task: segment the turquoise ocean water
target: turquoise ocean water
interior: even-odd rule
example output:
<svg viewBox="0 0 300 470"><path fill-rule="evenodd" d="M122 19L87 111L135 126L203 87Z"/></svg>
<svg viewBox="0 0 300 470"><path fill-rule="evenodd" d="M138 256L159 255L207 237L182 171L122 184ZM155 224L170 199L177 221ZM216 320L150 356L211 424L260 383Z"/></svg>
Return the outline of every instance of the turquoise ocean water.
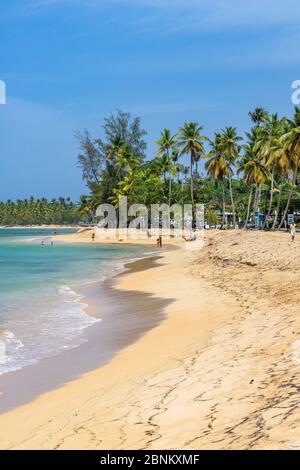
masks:
<svg viewBox="0 0 300 470"><path fill-rule="evenodd" d="M85 284L99 281L118 272L129 259L139 258L144 250L138 247L126 246L122 247L109 245L66 244L55 242L52 247L48 237L52 235L52 230L8 229L0 229L0 375L35 363L45 357L57 355L60 351L80 345L83 340L82 331L102 319L92 317L86 314L84 299L75 291ZM58 233L66 233L68 230L59 230ZM40 244L44 239L44 247Z"/></svg>

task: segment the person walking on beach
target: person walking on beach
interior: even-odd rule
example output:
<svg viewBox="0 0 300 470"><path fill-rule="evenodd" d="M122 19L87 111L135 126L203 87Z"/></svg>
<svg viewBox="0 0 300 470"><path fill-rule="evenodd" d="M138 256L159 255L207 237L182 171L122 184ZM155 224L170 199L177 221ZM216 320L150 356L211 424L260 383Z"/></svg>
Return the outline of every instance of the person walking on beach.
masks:
<svg viewBox="0 0 300 470"><path fill-rule="evenodd" d="M162 236L160 235L157 239L157 247L161 248L162 246Z"/></svg>
<svg viewBox="0 0 300 470"><path fill-rule="evenodd" d="M93 233L92 236L92 241L95 241L95 233Z"/></svg>
<svg viewBox="0 0 300 470"><path fill-rule="evenodd" d="M292 243L293 242L295 242L296 226L294 223L290 225L290 229L289 230Z"/></svg>

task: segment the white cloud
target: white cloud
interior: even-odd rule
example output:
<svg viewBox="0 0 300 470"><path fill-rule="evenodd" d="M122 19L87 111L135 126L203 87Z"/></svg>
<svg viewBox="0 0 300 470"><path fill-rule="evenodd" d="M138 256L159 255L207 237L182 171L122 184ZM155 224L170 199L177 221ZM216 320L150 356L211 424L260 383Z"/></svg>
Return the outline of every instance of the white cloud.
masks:
<svg viewBox="0 0 300 470"><path fill-rule="evenodd" d="M44 7L75 4L86 7L92 8L99 7L108 7L114 4L133 6L137 13L145 8L151 14L153 14L153 21L167 23L177 17L178 26L184 22L186 28L201 27L205 28L220 27L226 27L249 25L265 25L295 23L300 20L300 15L299 0L253 0L249 1L245 0L29 0L29 5L33 8L39 9Z"/></svg>
<svg viewBox="0 0 300 470"><path fill-rule="evenodd" d="M64 7L64 15L73 10L69 6L76 6L76 12L84 11L94 15L100 11L99 24L105 20L116 24L120 29L120 20L124 32L130 36L144 36L151 39L159 36L163 37L189 33L193 35L200 34L204 39L190 44L190 48L186 55L184 48L178 51L178 60L174 56L171 61L162 60L161 69L177 67L180 61L180 67L198 69L202 66L218 65L252 67L253 65L264 66L298 64L300 60L298 48L298 27L300 19L299 0L139 0L27 0L30 14L46 12ZM141 66L148 67L152 62L152 52L147 54L147 61L141 60ZM129 54L126 58L126 69L131 67ZM160 61L154 47L155 66ZM205 41L208 34L212 37L214 41ZM136 65L136 58L134 58L134 68Z"/></svg>

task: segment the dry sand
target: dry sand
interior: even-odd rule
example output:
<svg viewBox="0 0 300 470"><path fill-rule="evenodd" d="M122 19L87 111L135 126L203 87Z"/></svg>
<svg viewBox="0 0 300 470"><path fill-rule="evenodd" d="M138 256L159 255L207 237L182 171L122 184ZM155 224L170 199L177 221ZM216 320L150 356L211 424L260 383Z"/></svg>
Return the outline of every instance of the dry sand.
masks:
<svg viewBox="0 0 300 470"><path fill-rule="evenodd" d="M166 308L167 319L136 342L123 350L107 365L38 398L33 402L0 416L0 447L23 449L262 449L300 449L300 339L299 290L300 245L289 241L287 234L281 234L234 231L230 232L207 232L204 250L191 252L181 249L163 252L155 267L145 271L136 270L120 277L118 288L127 291L144 291L164 299L174 299Z"/></svg>

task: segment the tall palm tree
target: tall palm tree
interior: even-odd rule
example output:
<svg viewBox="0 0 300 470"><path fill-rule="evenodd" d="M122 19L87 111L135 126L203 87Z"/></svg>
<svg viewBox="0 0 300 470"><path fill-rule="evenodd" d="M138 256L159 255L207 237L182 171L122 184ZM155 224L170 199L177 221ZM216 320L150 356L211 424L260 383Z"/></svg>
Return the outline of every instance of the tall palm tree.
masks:
<svg viewBox="0 0 300 470"><path fill-rule="evenodd" d="M250 186L250 191L246 217L244 229L246 229L250 214L251 204L252 199L253 187L255 186L256 189L266 182L270 178L268 170L259 158L258 158L256 153L251 146L245 145L244 147L245 153L241 160L240 165L238 169L238 173L243 173L244 180L246 184ZM256 203L254 199L254 208Z"/></svg>
<svg viewBox="0 0 300 470"><path fill-rule="evenodd" d="M236 225L236 216L232 185L232 177L233 171L235 167L235 162L237 161L239 154L239 142L243 139L237 133L236 128L228 127L222 131L220 142L220 149L224 156L228 166L228 171L229 187L231 202L233 217L233 222L234 228Z"/></svg>
<svg viewBox="0 0 300 470"><path fill-rule="evenodd" d="M226 208L225 199L225 195L224 180L226 176L228 176L230 171L229 166L222 148L222 138L221 134L215 134L215 138L214 141L210 141L211 151L205 156L208 160L205 165L205 167L209 175L215 178L221 182L222 192L223 221L223 225L226 222L225 217Z"/></svg>
<svg viewBox="0 0 300 470"><path fill-rule="evenodd" d="M172 136L171 131L165 128L161 133L161 136L159 140L155 142L158 146L157 152L156 153L159 158L166 157L168 162L169 182L169 205L171 204L172 182L173 171L173 167L171 157L171 152L176 152L177 146L176 136Z"/></svg>
<svg viewBox="0 0 300 470"><path fill-rule="evenodd" d="M257 107L251 113L251 110L248 114L255 126L256 127L252 128L250 134L248 134L248 137L251 136L251 139L254 146L257 141L258 135L261 125L265 122L267 121L269 115L267 111L262 107ZM255 191L254 201L253 214L256 210L258 206L259 208L261 196L261 186L256 186Z"/></svg>
<svg viewBox="0 0 300 470"><path fill-rule="evenodd" d="M257 134L257 141L255 147L255 149L262 158L267 168L271 169L271 175L270 196L268 209L262 229L267 225L272 209L274 190L275 177L279 175L282 172L284 164L282 150L284 146L280 143L280 139L284 132L286 122L286 118L278 119L277 113L269 116L264 126L260 128Z"/></svg>
<svg viewBox="0 0 300 470"><path fill-rule="evenodd" d="M190 166L191 188L191 201L194 206L194 196L193 173L193 166L198 155L203 155L205 151L204 145L204 141L208 141L208 137L202 134L203 126L201 126L195 122L189 122L184 124L179 130L178 134L179 146L181 150L181 155L190 153Z"/></svg>
<svg viewBox="0 0 300 470"><path fill-rule="evenodd" d="M296 182L300 160L300 108L295 107L294 119L289 121L289 128L287 132L280 138L289 153L290 157L290 166L292 173L292 182L291 180L292 187L289 191L286 205L279 227L280 228L282 227L286 218L292 197L295 190Z"/></svg>

